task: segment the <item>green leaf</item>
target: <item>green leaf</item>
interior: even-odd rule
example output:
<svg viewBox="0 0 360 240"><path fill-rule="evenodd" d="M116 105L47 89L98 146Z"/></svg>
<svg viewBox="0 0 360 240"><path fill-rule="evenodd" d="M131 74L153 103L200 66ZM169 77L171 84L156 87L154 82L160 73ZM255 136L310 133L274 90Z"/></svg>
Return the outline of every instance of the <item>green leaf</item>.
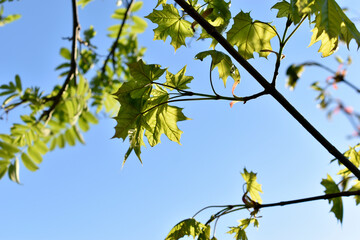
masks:
<svg viewBox="0 0 360 240"><path fill-rule="evenodd" d="M186 70L186 66L185 66L175 75L173 74L168 71L166 73L166 80L165 85L170 86L169 90L174 90L172 89L174 88L184 90L190 88L186 85L189 83L194 79L192 76L185 76ZM173 88L171 88L172 86Z"/></svg>
<svg viewBox="0 0 360 240"><path fill-rule="evenodd" d="M174 47L175 51L182 45L186 46L185 41L185 37L192 37L194 33L191 28L191 23L185 20L180 16L178 11L173 5L169 4L165 4L161 6L163 6L163 10L155 10L147 16L146 17L154 23L158 24L158 27L154 31L154 40L165 40L169 35L171 38L171 45Z"/></svg>
<svg viewBox="0 0 360 240"><path fill-rule="evenodd" d="M360 189L360 180L359 182L357 179L356 184L355 184L348 190L351 191L359 191ZM356 195L356 197L355 195L356 205L360 204L360 195Z"/></svg>
<svg viewBox="0 0 360 240"><path fill-rule="evenodd" d="M342 198L340 197L336 198L334 198L327 200L330 201L328 202L333 204L333 205L330 211L334 213L336 218L342 223L343 217L343 207ZM327 179L322 179L321 184L326 188L325 193L328 194L334 193L338 193L341 191L340 190L338 186L333 180L330 175L327 175Z"/></svg>
<svg viewBox="0 0 360 240"><path fill-rule="evenodd" d="M33 171L39 170L38 169L38 167L26 153L22 153L21 158L24 165L28 170Z"/></svg>
<svg viewBox="0 0 360 240"><path fill-rule="evenodd" d="M240 75L237 68L236 67L232 62L230 57L226 54L222 52L214 50L208 50L210 51L206 51L198 53L195 57L195 59L198 59L202 61L204 58L210 55L212 59L212 68L213 70L216 66L218 68L219 76L223 81L224 82L224 86L226 86L226 84L228 76L230 76L234 79L235 83L240 81Z"/></svg>
<svg viewBox="0 0 360 240"><path fill-rule="evenodd" d="M183 220L173 227L165 239L166 240L177 240L185 236L193 236L194 238L202 233L203 229L208 227L203 224L199 222L192 218L184 220Z"/></svg>
<svg viewBox="0 0 360 240"><path fill-rule="evenodd" d="M134 2L131 7L131 12L135 12L140 10L142 8L143 4L143 2L141 1L136 1L138 2Z"/></svg>
<svg viewBox="0 0 360 240"><path fill-rule="evenodd" d="M66 59L69 60L71 60L71 55L70 51L66 48L61 48L60 51L60 55Z"/></svg>
<svg viewBox="0 0 360 240"><path fill-rule="evenodd" d="M19 75L16 75L15 77L15 81L17 90L21 92L22 90L22 85L21 80Z"/></svg>
<svg viewBox="0 0 360 240"><path fill-rule="evenodd" d="M89 3L93 0L78 0L77 4L83 8Z"/></svg>
<svg viewBox="0 0 360 240"><path fill-rule="evenodd" d="M345 14L341 8L336 2L335 0L319 0L314 2L314 4L311 11L316 12L315 25L313 31L313 35L310 44L310 46L316 42L321 40L321 46L319 50L322 54L323 57L329 56L337 49L339 37L346 42L348 47L351 40L354 38L359 48L360 44L360 34L354 24Z"/></svg>
<svg viewBox="0 0 360 240"><path fill-rule="evenodd" d="M43 141L39 140L38 140L34 143L33 148L41 154L43 155L47 153L49 150L47 146Z"/></svg>
<svg viewBox="0 0 360 240"><path fill-rule="evenodd" d="M257 174L252 172L248 172L245 167L244 169L244 172L242 173L241 174L246 183L246 191L249 193L252 200L257 202L261 204L262 202L262 200L259 193L263 193L261 186L262 185L256 182L257 176Z"/></svg>
<svg viewBox="0 0 360 240"><path fill-rule="evenodd" d="M42 158L41 154L37 151L37 149L31 146L28 149L28 154L33 161L37 164L40 164L42 162Z"/></svg>
<svg viewBox="0 0 360 240"><path fill-rule="evenodd" d="M227 39L229 43L238 47L238 52L246 59L254 58L253 53L258 52L260 57L266 57L271 53L268 51L261 51L264 50L272 50L270 42L271 39L276 36L275 27L271 27L270 24L257 21L253 21L249 13L245 13L242 11L234 17L234 23L231 29L227 33Z"/></svg>
<svg viewBox="0 0 360 240"><path fill-rule="evenodd" d="M66 142L71 146L74 146L76 143L75 139L76 137L72 129L74 128L70 128L68 129L67 129L64 135L65 137Z"/></svg>
<svg viewBox="0 0 360 240"><path fill-rule="evenodd" d="M120 102L122 105L121 97L130 94L132 98L141 98L145 94L149 94L150 89L151 91L153 81L157 80L161 76L162 76L166 69L161 69L161 65L146 65L141 59L135 63L129 64L129 67L132 78L130 81L124 83L115 94Z"/></svg>
<svg viewBox="0 0 360 240"><path fill-rule="evenodd" d="M135 33L141 33L145 31L147 27L147 23L143 18L136 16L132 16L132 21L133 19L134 24L131 28L132 32Z"/></svg>
<svg viewBox="0 0 360 240"><path fill-rule="evenodd" d="M287 79L286 86L291 88L289 89L293 90L294 89L296 85L298 80L301 76L304 70L305 69L303 65L297 65L293 64L288 68L286 73L288 78Z"/></svg>
<svg viewBox="0 0 360 240"><path fill-rule="evenodd" d="M147 112L145 117L147 125L145 134L148 139L150 145L154 146L160 143L160 137L163 133L172 141L176 142L180 144L180 139L182 132L177 126L177 122L180 121L189 120L182 112L181 108L173 106L169 106L168 104L162 104L168 101L169 96L167 92L160 88L158 88L152 92L154 97L149 100L148 105L148 109L153 109Z"/></svg>
<svg viewBox="0 0 360 240"><path fill-rule="evenodd" d="M210 240L210 238L211 232L210 234L211 229L209 225L205 225L205 226L202 230L202 231L199 235L198 239L196 240Z"/></svg>
<svg viewBox="0 0 360 240"><path fill-rule="evenodd" d="M10 161L8 160L0 160L0 180L6 173L7 171L8 173L8 168L10 164Z"/></svg>
<svg viewBox="0 0 360 240"><path fill-rule="evenodd" d="M238 227L230 227L230 231L226 232L230 234L235 234L234 237L237 240L248 240L245 230L241 227L240 226Z"/></svg>
<svg viewBox="0 0 360 240"><path fill-rule="evenodd" d="M167 0L158 0L158 2L155 8L159 7L158 6L162 4L166 4Z"/></svg>
<svg viewBox="0 0 360 240"><path fill-rule="evenodd" d="M15 160L14 164L10 164L9 168L8 169L8 173L10 180L19 184L22 184L20 183L19 174L19 163L18 159L15 159Z"/></svg>
<svg viewBox="0 0 360 240"><path fill-rule="evenodd" d="M275 17L280 18L285 17L287 18L291 13L291 8L290 3L284 0L280 2L278 2L270 9L277 9L278 11L277 16Z"/></svg>
<svg viewBox="0 0 360 240"><path fill-rule="evenodd" d="M0 27L1 27L12 22L21 18L21 15L17 14L12 14L14 15L9 15L5 17L1 16L0 21Z"/></svg>
<svg viewBox="0 0 360 240"><path fill-rule="evenodd" d="M83 39L87 42L91 42L90 41L94 36L95 38L96 32L97 31L95 31L93 26L91 24L89 28L90 29L85 30L83 34L84 34L85 39Z"/></svg>

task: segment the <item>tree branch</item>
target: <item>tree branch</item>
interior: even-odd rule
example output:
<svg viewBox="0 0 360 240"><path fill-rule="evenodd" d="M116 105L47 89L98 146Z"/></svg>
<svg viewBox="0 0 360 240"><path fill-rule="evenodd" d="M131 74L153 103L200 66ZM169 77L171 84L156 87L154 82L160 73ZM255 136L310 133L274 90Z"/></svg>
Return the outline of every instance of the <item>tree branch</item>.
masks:
<svg viewBox="0 0 360 240"><path fill-rule="evenodd" d="M106 58L104 62L103 66L101 70L101 76L103 77L105 73L106 67L108 63L108 62L111 58L113 61L114 69L115 67L115 60L114 62L115 51L121 35L125 24L127 19L130 14L130 10L134 1L135 0L131 0L128 4L125 12L124 17L120 26L116 39L113 43L109 53Z"/></svg>
<svg viewBox="0 0 360 240"><path fill-rule="evenodd" d="M319 200L326 200L334 198L343 197L347 197L351 196L360 195L360 190L356 191L351 191L343 192L328 194L317 196L306 198L299 199L295 200L286 201L276 202L278 203L263 204L259 205L258 209L263 208L273 207L278 206L284 206L294 204L302 203Z"/></svg>
<svg viewBox="0 0 360 240"><path fill-rule="evenodd" d="M279 93L275 87L270 84L254 67L240 55L232 45L208 22L194 9L184 0L175 0L185 11L207 31L214 39L218 41L221 46L246 70L251 74L260 85L297 120L326 150L336 158L344 165L360 180L360 170L354 165L337 149L316 129Z"/></svg>
<svg viewBox="0 0 360 240"><path fill-rule="evenodd" d="M80 26L78 17L78 13L76 0L71 0L72 2L73 23L72 38L71 60L70 65L70 69L68 74L61 88L55 97L54 96L53 102L49 109L43 112L39 119L39 121L43 120L46 122L50 119L56 107L61 101L62 96L63 94L67 89L71 80L74 79L76 82L77 66L76 60L77 50L77 41L79 37L80 33Z"/></svg>

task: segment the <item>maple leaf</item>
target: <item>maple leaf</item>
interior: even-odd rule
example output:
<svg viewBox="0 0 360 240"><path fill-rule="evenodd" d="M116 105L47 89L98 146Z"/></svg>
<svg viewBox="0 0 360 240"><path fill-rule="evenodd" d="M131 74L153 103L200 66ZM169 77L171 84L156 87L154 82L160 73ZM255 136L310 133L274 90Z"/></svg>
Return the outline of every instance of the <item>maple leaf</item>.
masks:
<svg viewBox="0 0 360 240"><path fill-rule="evenodd" d="M186 85L189 83L194 79L192 76L185 76L186 70L186 66L185 66L176 74L175 75L168 71L167 70L166 76L167 82L166 80L165 85L170 86L168 87L171 91L174 88L184 90L190 88ZM172 86L173 88L171 88Z"/></svg>
<svg viewBox="0 0 360 240"><path fill-rule="evenodd" d="M182 132L178 127L177 124L178 121L189 120L182 112L181 108L173 106L169 106L166 102L167 102L169 98L169 94L165 90L160 87L156 87L156 89L152 91L153 96L147 103L147 108L148 110L146 114L146 130L145 134L148 139L150 146L154 146L160 143L160 137L163 133L171 140L176 142L180 144L180 139Z"/></svg>
<svg viewBox="0 0 360 240"><path fill-rule="evenodd" d="M154 31L154 40L162 40L166 41L166 39L169 35L171 38L171 44L175 49L175 51L182 45L186 46L185 41L185 37L192 37L194 33L191 28L191 23L185 20L180 16L178 11L173 5L169 4L163 4L163 10L155 10L147 16L146 17L154 23L158 24L158 27Z"/></svg>
<svg viewBox="0 0 360 240"><path fill-rule="evenodd" d="M261 204L262 202L262 200L259 193L262 193L261 184L260 184L256 182L257 174L252 172L248 172L246 168L244 168L244 172L242 173L241 174L246 183L246 191L250 194L251 200L255 201Z"/></svg>
<svg viewBox="0 0 360 240"><path fill-rule="evenodd" d="M276 37L275 27L272 27L266 23L261 22L257 21L253 21L249 13L245 13L242 11L234 17L234 23L231 29L227 33L227 39L230 43L230 44L238 46L238 52L246 59L254 58L253 53L258 52L260 57L267 57L270 53L269 51L263 52L260 50L272 50L271 46L270 41L275 35Z"/></svg>
<svg viewBox="0 0 360 240"><path fill-rule="evenodd" d="M322 52L322 56L325 57L330 55L335 52L338 46L338 41L339 37L346 43L348 48L351 40L354 39L359 47L360 45L360 34L353 22L349 19L335 0L320 0L316 1L312 1L315 3L311 6L312 12L316 14L315 22L315 26L313 30L313 35L310 44L310 46L316 42L321 40L321 44L319 52Z"/></svg>
<svg viewBox="0 0 360 240"><path fill-rule="evenodd" d="M221 33L225 30L229 23L231 18L231 13L229 9L230 5L230 1L228 2L223 1L225 0L205 0L206 3L208 3L207 7L203 12L202 10L202 14L206 12L207 11L211 10L211 14L206 17L206 18L211 25L215 27L218 32ZM199 39L211 38L213 40L210 46L210 48L215 48L218 42L214 39L213 39L211 35L207 33L205 29L202 29L202 33L200 35Z"/></svg>
<svg viewBox="0 0 360 240"><path fill-rule="evenodd" d="M171 140L180 143L180 138L182 131L178 129L177 122L189 119L182 113L182 109L177 107L168 105L169 95L165 89L158 86L154 86L154 82L162 76L166 69L161 69L161 65L145 64L142 60L128 65L130 70L131 80L122 84L118 91L114 94L121 105L118 114L115 118L116 122L114 138L120 138L124 140L128 137L130 146L125 155L123 165L133 150L141 162L141 146L145 145L143 139L144 133L148 140L151 147L161 142L160 138L163 133ZM186 84L193 79L184 75L186 68L185 66L177 75L170 75L170 84L186 88Z"/></svg>
<svg viewBox="0 0 360 240"><path fill-rule="evenodd" d="M191 236L195 237L200 235L204 230L205 228L205 232L208 227L192 218L188 219L186 219L180 222L173 227L165 239L166 240L177 240L185 236Z"/></svg>
<svg viewBox="0 0 360 240"><path fill-rule="evenodd" d="M277 9L278 11L276 18L277 16L277 18L288 17L290 15L291 11L290 7L290 3L286 2L288 1L283 0L282 2L278 2L270 8L273 9Z"/></svg>
<svg viewBox="0 0 360 240"><path fill-rule="evenodd" d="M336 198L333 198L328 200L330 204L332 201L333 205L330 211L334 213L336 218L342 222L343 216L343 207L342 198L340 197ZM331 177L330 175L327 175L327 179L322 179L321 184L322 185L326 188L325 192L326 194L335 193L339 193L340 191L339 187L338 186Z"/></svg>
<svg viewBox="0 0 360 240"><path fill-rule="evenodd" d="M232 62L230 57L224 53L214 50L208 50L210 51L206 51L198 53L195 57L195 59L198 59L202 61L204 58L210 55L212 59L212 68L213 70L216 66L218 68L219 76L223 81L224 82L224 86L226 86L226 84L228 76L230 76L233 78L235 82L239 83L240 81L240 75L238 70L234 64Z"/></svg>

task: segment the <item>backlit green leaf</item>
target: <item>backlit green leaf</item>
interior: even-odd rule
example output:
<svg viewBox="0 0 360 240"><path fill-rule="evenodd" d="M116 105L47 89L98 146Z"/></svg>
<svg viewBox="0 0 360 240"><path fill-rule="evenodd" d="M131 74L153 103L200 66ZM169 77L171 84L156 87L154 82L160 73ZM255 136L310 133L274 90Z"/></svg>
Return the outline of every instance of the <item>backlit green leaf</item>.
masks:
<svg viewBox="0 0 360 240"><path fill-rule="evenodd" d="M31 146L28 149L28 154L33 161L37 164L40 164L42 162L42 158L41 154L37 151L37 149Z"/></svg>
<svg viewBox="0 0 360 240"><path fill-rule="evenodd" d="M28 170L32 171L36 171L38 168L38 167L26 153L22 153L21 158L24 165Z"/></svg>
<svg viewBox="0 0 360 240"><path fill-rule="evenodd" d="M244 170L243 174L242 172L241 174L246 183L246 191L249 193L252 200L257 202L261 204L262 202L262 200L259 193L261 193L263 192L261 186L261 184L257 183L256 178L257 180L257 174L252 172L248 172L245 167Z"/></svg>
<svg viewBox="0 0 360 240"><path fill-rule="evenodd" d="M78 0L77 4L83 8L89 3L93 0Z"/></svg>
<svg viewBox="0 0 360 240"><path fill-rule="evenodd" d="M158 27L154 31L154 40L165 40L169 35L171 38L171 45L174 47L175 51L182 45L186 46L185 41L185 37L193 37L193 32L191 28L191 23L184 19L180 16L178 11L173 5L169 4L165 4L161 6L163 6L163 10L155 10L147 16L146 17L154 23L158 24Z"/></svg>
<svg viewBox="0 0 360 240"><path fill-rule="evenodd" d="M212 68L213 70L216 66L218 68L219 76L223 81L224 82L224 86L226 86L226 84L228 76L230 76L233 78L235 82L239 82L240 80L240 75L237 68L236 67L232 62L231 58L229 56L222 52L214 50L208 50L210 51L206 51L198 53L195 57L195 59L198 59L202 61L204 58L210 55L212 59Z"/></svg>
<svg viewBox="0 0 360 240"><path fill-rule="evenodd" d="M328 202L333 204L333 205L330 211L334 213L336 218L342 223L343 217L343 207L342 198L340 197L336 198L334 198L327 200L330 201ZM335 193L339 193L340 191L339 187L338 186L331 177L330 175L327 175L327 179L322 179L321 184L326 188L325 191L326 194Z"/></svg>
<svg viewBox="0 0 360 240"><path fill-rule="evenodd" d="M14 164L10 164L9 168L8 169L8 173L10 180L11 180L19 184L20 184L19 173L19 168L20 168L18 159L15 159L15 160Z"/></svg>
<svg viewBox="0 0 360 240"><path fill-rule="evenodd" d="M71 60L71 55L70 51L66 48L61 48L60 51L60 55L66 59L69 60Z"/></svg>
<svg viewBox="0 0 360 240"><path fill-rule="evenodd" d="M166 73L166 80L165 85L176 88L176 89L180 89L182 90L190 88L186 85L189 83L193 80L193 77L191 76L185 76L186 70L186 66L184 66L177 74L173 74L168 71ZM168 89L172 90L174 89L170 88Z"/></svg>
<svg viewBox="0 0 360 240"><path fill-rule="evenodd" d="M227 33L227 39L229 43L238 47L239 53L246 59L254 58L253 53L258 52L260 57L266 57L271 53L268 51L261 51L264 50L272 50L270 42L271 39L276 36L276 33L273 26L272 28L268 23L264 23L257 21L253 21L249 13L245 13L241 11L241 12L234 17L234 23L231 29Z"/></svg>
<svg viewBox="0 0 360 240"><path fill-rule="evenodd" d="M278 2L270 9L277 9L278 11L277 15L276 17L278 18L287 17L291 14L290 3L284 0L280 2Z"/></svg>
<svg viewBox="0 0 360 240"><path fill-rule="evenodd" d="M181 221L178 224L174 226L165 239L166 240L177 240L185 236L193 236L194 238L199 235L206 226L192 218Z"/></svg>
<svg viewBox="0 0 360 240"><path fill-rule="evenodd" d="M150 99L148 105L148 109L153 109L150 111L148 111L145 118L147 123L146 128L146 132L145 134L148 139L150 145L154 146L160 143L160 137L163 133L171 140L176 142L180 144L180 139L182 132L177 126L177 122L180 121L188 120L182 112L181 108L164 104L168 99L168 93L160 88L156 88L153 92L154 97Z"/></svg>
<svg viewBox="0 0 360 240"><path fill-rule="evenodd" d="M288 78L287 79L286 86L290 87L290 88L292 91L295 87L299 78L300 78L304 70L305 69L303 65L297 65L293 64L288 68L286 73Z"/></svg>

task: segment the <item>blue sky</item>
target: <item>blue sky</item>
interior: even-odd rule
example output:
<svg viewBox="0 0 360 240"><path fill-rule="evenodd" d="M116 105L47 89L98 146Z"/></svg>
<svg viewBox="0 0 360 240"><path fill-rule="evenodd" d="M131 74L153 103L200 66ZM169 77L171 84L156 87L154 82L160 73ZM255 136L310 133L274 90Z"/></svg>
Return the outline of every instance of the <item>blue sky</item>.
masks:
<svg viewBox="0 0 360 240"><path fill-rule="evenodd" d="M335 174L339 168L329 164L331 157L303 128L270 97L266 96L244 104L239 103L230 108L228 101L179 103L191 121L182 122L179 126L184 132L181 146L162 138L162 145L143 149L143 166L132 155L122 170L121 164L128 145L116 139L110 139L114 133L115 121L105 117L85 135L86 145L67 148L48 153L38 171L33 173L21 168L21 185L16 185L5 178L0 182L2 211L0 223L0 239L9 240L75 239L79 240L112 239L130 240L145 239L163 239L176 223L191 216L204 206L218 204L235 204L241 202L243 180L240 174L244 167L257 173L264 192L262 196L264 203L276 202L322 194L324 189L319 183L328 173ZM1 28L0 49L0 83L11 81L16 73L21 76L24 86L41 86L45 89L62 82L54 68L62 61L59 55L60 47L70 47L70 42L61 38L71 36L71 1L43 1L36 0L15 2L5 5L5 13L20 13L23 17L18 21ZM262 210L259 230L248 230L248 239L328 239L356 239L360 211L352 199L345 199L344 225L338 224L326 201ZM327 66L337 69L337 64L333 56L323 60L317 51L318 45L308 48L311 34L308 25L304 24L287 46L278 81L278 88L300 112L336 146L341 150L345 150L359 140L345 138L353 130L344 117L338 114L331 122L326 119L325 113L316 108L315 93L308 87L312 82L325 80L327 72L308 68L295 91L289 91L285 86L285 72L288 65L309 60L323 61ZM147 47L145 62L159 64L175 73L188 64L188 75L195 76L191 86L195 91L210 92L208 84L208 70L210 62L193 60L197 52L207 50L208 42L192 41L188 48L181 47L175 54L170 42L153 41L153 24L148 21L149 27L144 34L139 35L140 44ZM80 20L83 31L93 24L97 33L94 44L99 46L99 52L105 53L113 40L106 38L107 27L117 22L109 17L116 8L116 1L96 0L80 11ZM277 1L264 1L232 2L232 11L251 11L253 17L265 21L273 21L276 12L267 10ZM226 232L228 226L237 226L237 220L248 217L248 212L244 211L223 218L218 222L217 238L223 240L232 239ZM357 85L359 59L355 44L351 44L349 53L344 45L336 54L346 58L350 53L354 62L347 77ZM237 90L239 95L246 95L262 89L241 69L242 81ZM251 61L267 78L271 77L275 56L269 56L268 60L257 58ZM342 85L338 91L341 97L356 107L357 95ZM8 120L0 123L0 131L6 133L20 111L9 114ZM348 13L357 16L358 1L338 1L343 6L355 9ZM157 1L145 1L139 16L148 15ZM222 93L231 94L231 87L225 89L220 79L214 86ZM208 210L197 219L205 222L212 213ZM276 20L280 27L283 22ZM216 72L212 76L217 79Z"/></svg>

